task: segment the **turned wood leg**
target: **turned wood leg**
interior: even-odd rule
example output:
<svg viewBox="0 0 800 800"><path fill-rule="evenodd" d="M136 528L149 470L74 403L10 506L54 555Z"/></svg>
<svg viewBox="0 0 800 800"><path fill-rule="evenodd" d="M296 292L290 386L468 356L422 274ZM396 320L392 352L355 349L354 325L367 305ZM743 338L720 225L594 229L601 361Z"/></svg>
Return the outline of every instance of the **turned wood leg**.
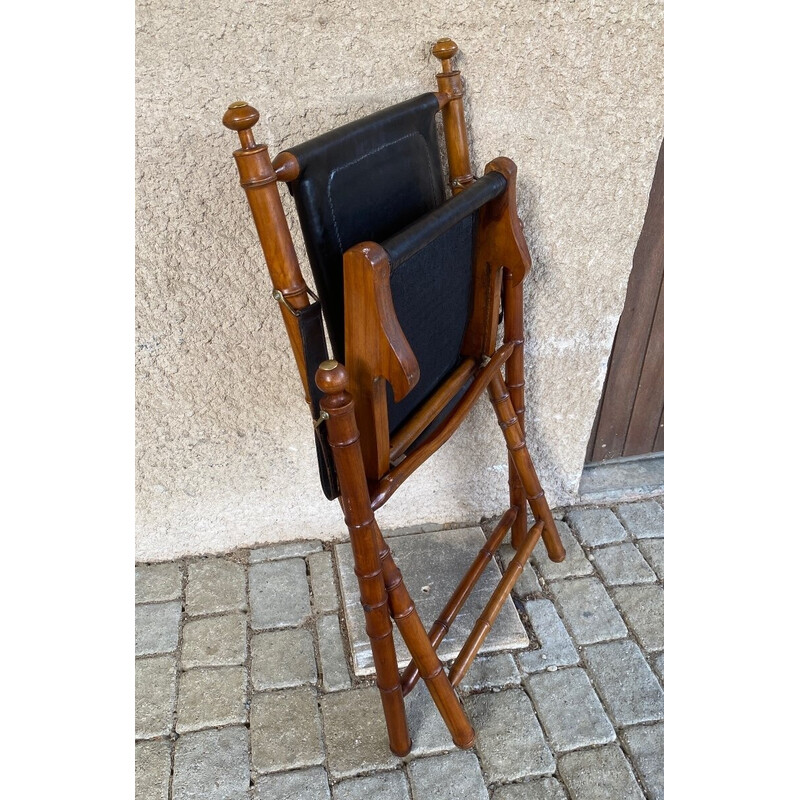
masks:
<svg viewBox="0 0 800 800"><path fill-rule="evenodd" d="M510 506L519 510L511 530L511 543L516 551L527 540L527 500L525 489L510 452L508 457ZM520 340L515 343L515 350L506 365L506 381L513 409L524 438L524 393L523 342Z"/></svg>
<svg viewBox="0 0 800 800"><path fill-rule="evenodd" d="M401 634L408 647L414 662L451 734L454 743L461 748L469 748L474 744L475 734L461 703L445 672L444 667L437 655L404 583L402 576L380 531L377 532L384 579L388 591L391 612Z"/></svg>
<svg viewBox="0 0 800 800"><path fill-rule="evenodd" d="M515 414L524 438L524 414L525 410L524 395L524 335L522 282L514 284L513 277L509 271L503 270L504 343L514 343L514 351L506 363L505 372L505 379ZM527 500L526 493L510 452L508 457L510 506L519 510L511 530L511 542L514 549L519 549L527 539Z"/></svg>
<svg viewBox="0 0 800 800"><path fill-rule="evenodd" d="M524 488L527 500L536 519L543 521L544 527L542 535L549 556L552 561L559 562L564 560L566 554L550 510L536 473L507 388L502 378L497 374L489 384L488 391L493 405L511 457Z"/></svg>
<svg viewBox="0 0 800 800"><path fill-rule="evenodd" d="M401 684L394 643L388 600L379 553L379 533L371 507L360 447L352 397L346 390L347 376L343 367L334 360L321 363L316 375L316 384L327 395L320 401L321 408L328 414L327 429L341 491L341 503L349 532L366 624L375 663L378 686L386 720L390 749L398 756L407 755L411 748Z"/></svg>

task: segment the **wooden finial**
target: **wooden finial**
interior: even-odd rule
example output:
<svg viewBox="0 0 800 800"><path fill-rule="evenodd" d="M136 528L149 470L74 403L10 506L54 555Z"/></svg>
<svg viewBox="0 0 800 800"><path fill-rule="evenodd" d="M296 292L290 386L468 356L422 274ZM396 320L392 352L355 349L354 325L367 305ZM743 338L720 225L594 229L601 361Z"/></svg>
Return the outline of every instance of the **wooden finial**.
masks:
<svg viewBox="0 0 800 800"><path fill-rule="evenodd" d="M315 377L315 381L319 389L329 395L333 395L338 394L346 390L348 381L347 374L344 367L337 361L333 360L326 360L321 363L318 368Z"/></svg>
<svg viewBox="0 0 800 800"><path fill-rule="evenodd" d="M230 105L224 115L222 121L225 127L238 132L243 149L247 149L255 146L254 136L251 129L258 122L260 115L257 110L244 101L237 101Z"/></svg>
<svg viewBox="0 0 800 800"><path fill-rule="evenodd" d="M459 48L455 42L449 38L441 38L432 46L431 51L434 56L442 62L442 73L449 73L453 71L451 61L458 52Z"/></svg>

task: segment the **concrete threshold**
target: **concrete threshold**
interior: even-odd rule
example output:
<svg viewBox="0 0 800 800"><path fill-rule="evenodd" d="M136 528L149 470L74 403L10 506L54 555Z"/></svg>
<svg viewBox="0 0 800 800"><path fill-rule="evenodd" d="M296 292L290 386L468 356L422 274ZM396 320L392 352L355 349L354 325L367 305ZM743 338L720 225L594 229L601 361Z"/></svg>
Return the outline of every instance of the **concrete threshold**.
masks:
<svg viewBox="0 0 800 800"><path fill-rule="evenodd" d="M575 505L607 504L632 501L664 495L664 452L639 456L623 457L586 465L582 475L579 487L579 497Z"/></svg>

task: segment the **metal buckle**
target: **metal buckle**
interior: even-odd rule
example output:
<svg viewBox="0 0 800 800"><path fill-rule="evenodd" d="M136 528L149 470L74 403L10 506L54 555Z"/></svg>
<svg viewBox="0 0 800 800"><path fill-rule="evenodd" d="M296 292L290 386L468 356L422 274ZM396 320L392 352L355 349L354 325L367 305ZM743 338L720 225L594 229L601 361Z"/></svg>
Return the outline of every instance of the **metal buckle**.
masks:
<svg viewBox="0 0 800 800"><path fill-rule="evenodd" d="M272 297L279 303L286 307L286 308L294 317L299 317L300 312L289 304L282 292L275 288L272 293ZM312 296L315 301L319 302L318 296L308 287L306 287L306 293Z"/></svg>
<svg viewBox="0 0 800 800"><path fill-rule="evenodd" d="M315 429L319 427L323 422L329 419L329 414L326 410L321 410L320 416L314 420L313 424Z"/></svg>

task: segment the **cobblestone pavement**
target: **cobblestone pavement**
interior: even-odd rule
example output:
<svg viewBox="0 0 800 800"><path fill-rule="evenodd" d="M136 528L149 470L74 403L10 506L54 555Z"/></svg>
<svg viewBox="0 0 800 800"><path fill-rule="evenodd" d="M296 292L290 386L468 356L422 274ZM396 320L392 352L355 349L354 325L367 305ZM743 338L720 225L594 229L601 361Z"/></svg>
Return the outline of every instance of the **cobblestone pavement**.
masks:
<svg viewBox="0 0 800 800"><path fill-rule="evenodd" d="M370 678L355 679L345 636L342 601L330 546L314 540L275 545L226 555L136 566L136 800L524 800L661 800L663 796L663 501L649 500L611 507L567 509L558 523L568 556L560 565L549 561L540 543L514 592L515 604L532 642L528 648L489 655L476 661L458 691L477 733L474 749L456 750L422 683L406 700L414 749L404 760L390 754L378 693ZM500 563L509 558L510 546L502 547Z"/></svg>

